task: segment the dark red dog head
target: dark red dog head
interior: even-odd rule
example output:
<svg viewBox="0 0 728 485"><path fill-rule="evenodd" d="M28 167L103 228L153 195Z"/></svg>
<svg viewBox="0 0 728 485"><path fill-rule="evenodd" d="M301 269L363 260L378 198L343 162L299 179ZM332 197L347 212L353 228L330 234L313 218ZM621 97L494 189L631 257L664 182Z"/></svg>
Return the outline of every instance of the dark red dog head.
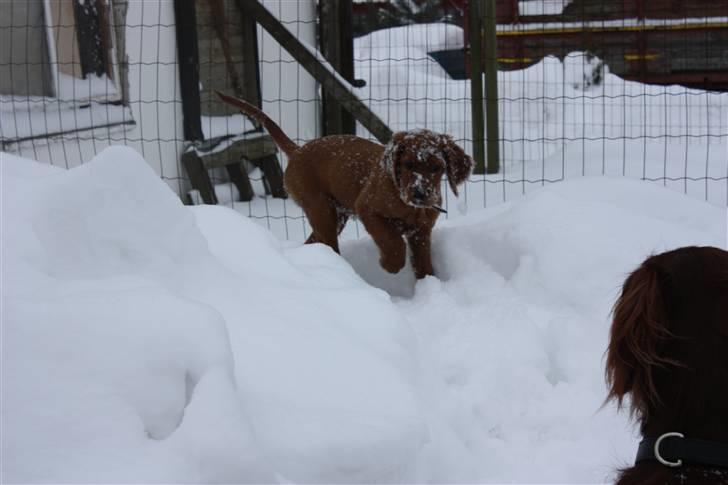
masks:
<svg viewBox="0 0 728 485"><path fill-rule="evenodd" d="M447 174L449 185L457 196L457 186L465 181L471 173L473 161L454 141L451 136L422 129L412 131L395 133L390 143L386 146L383 158L383 167L392 177L404 202L415 207L431 207L443 203L440 191L442 176Z"/></svg>
<svg viewBox="0 0 728 485"><path fill-rule="evenodd" d="M609 399L616 399L621 406L626 395L631 395L631 411L641 423L644 435L666 432L663 428L672 428L705 439L728 439L728 332L728 252L714 247L686 247L650 257L625 280L621 295L615 304L606 364L606 375L609 386Z"/></svg>

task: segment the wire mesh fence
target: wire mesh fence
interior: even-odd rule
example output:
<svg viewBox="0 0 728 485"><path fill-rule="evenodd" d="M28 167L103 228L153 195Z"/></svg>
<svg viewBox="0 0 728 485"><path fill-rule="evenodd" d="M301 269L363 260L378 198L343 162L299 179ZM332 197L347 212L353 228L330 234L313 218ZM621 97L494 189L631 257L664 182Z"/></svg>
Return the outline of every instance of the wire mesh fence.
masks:
<svg viewBox="0 0 728 485"><path fill-rule="evenodd" d="M719 2L682 2L680 9L662 2L614 2L530 0L498 3L498 85L500 172L472 175L458 200L449 193L445 204L450 216L516 199L547 184L585 176L626 177L658 183L718 206L728 206L728 21ZM299 144L323 135L322 88L291 54L260 26L254 31L256 58L253 66L240 54L246 46L244 16L236 0L189 0L196 17L180 19L179 2L154 2L50 0L29 2L13 0L0 4L0 135L3 151L69 168L87 161L109 144L126 144L138 150L167 184L187 202L198 200L182 157L192 147L211 141L210 151L223 153L231 144L260 131L253 123L219 104L210 93L214 88L234 92L256 84L260 105ZM472 106L467 19L470 7L467 2L433 0L392 2L356 1L350 4L353 20L351 53L356 95L394 131L424 128L449 133L469 152L473 151ZM217 200L260 222L284 239L303 240L309 232L304 216L292 200L271 196L270 178L259 164L243 161L243 178L249 181L253 197L245 202L228 166L237 159L208 169ZM321 1L261 1L291 33L310 47L321 47ZM190 140L185 133L187 95L182 88L180 37L194 34L199 81L198 106L202 140ZM358 238L364 231L351 222L342 237ZM356 134L374 139L364 127L357 123ZM286 156L277 154L283 170Z"/></svg>
<svg viewBox="0 0 728 485"><path fill-rule="evenodd" d="M107 146L115 144L129 145L141 153L160 176L178 193L183 189L184 177L176 164L162 161L178 160L184 139L178 129L181 120L173 14L164 4L147 3L142 7L135 2L18 1L0 2L0 136L3 151L66 168L72 168L89 160ZM81 64L82 54L86 57L106 53L101 73L90 72ZM94 41L82 41L79 32L85 24L95 25L98 33Z"/></svg>

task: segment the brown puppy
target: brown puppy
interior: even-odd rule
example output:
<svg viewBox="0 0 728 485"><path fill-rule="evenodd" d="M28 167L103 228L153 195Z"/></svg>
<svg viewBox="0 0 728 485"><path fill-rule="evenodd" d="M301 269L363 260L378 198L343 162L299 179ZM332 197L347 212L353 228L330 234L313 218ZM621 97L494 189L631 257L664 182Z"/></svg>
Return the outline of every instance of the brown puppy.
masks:
<svg viewBox="0 0 728 485"><path fill-rule="evenodd" d="M606 375L610 386L609 397L620 404L627 395L631 396L630 409L640 424L643 440L640 446L635 466L622 471L617 484L622 485L703 485L728 484L728 252L713 247L686 247L650 257L627 278L615 307L606 364ZM682 437L665 433L681 433Z"/></svg>
<svg viewBox="0 0 728 485"><path fill-rule="evenodd" d="M313 140L301 146L296 145L263 111L242 100L219 93L220 98L259 121L266 129L289 159L284 178L287 191L302 208L308 219L313 231L306 243L321 242L339 252L338 237L349 217L356 214L380 249L380 264L387 272L396 273L404 267L406 260L405 238L410 246L414 271L417 279L433 274L430 250L431 231L441 211L442 198L440 190L442 176L446 174L452 191L457 195L457 186L464 182L471 173L473 162L449 135L439 134L426 130L396 133L386 146L352 135L334 135Z"/></svg>

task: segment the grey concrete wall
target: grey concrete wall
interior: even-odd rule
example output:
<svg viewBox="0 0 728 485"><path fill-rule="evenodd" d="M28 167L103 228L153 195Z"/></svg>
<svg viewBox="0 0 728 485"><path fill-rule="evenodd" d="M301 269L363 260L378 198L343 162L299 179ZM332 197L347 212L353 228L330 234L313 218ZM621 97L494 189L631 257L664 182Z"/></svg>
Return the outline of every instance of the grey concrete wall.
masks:
<svg viewBox="0 0 728 485"><path fill-rule="evenodd" d="M35 0L2 0L0 4L0 94L53 96L52 79L48 59L47 41L43 7L43 2Z"/></svg>

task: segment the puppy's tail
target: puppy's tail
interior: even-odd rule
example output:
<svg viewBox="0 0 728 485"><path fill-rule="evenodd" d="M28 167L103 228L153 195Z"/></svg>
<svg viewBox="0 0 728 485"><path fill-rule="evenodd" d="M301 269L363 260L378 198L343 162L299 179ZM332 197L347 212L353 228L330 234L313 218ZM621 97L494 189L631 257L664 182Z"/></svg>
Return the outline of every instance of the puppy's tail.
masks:
<svg viewBox="0 0 728 485"><path fill-rule="evenodd" d="M254 118L261 123L271 136L279 147L287 156L291 156L294 152L298 150L299 146L288 137L276 123L272 120L261 110L249 103L241 99L224 94L217 90L216 93L222 100L231 105L236 107L246 114Z"/></svg>

